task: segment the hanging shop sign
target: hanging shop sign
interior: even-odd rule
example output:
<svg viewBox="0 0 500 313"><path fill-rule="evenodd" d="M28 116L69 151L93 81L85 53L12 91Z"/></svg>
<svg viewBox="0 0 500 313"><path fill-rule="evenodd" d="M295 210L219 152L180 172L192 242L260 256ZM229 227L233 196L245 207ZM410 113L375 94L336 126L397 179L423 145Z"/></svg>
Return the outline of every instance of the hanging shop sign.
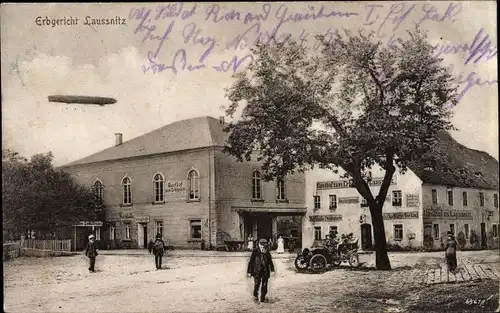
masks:
<svg viewBox="0 0 500 313"><path fill-rule="evenodd" d="M417 211L414 211L410 212L399 212L383 213L383 216L384 220L403 219L415 219L419 217L419 212Z"/></svg>
<svg viewBox="0 0 500 313"><path fill-rule="evenodd" d="M342 219L342 215L310 215L309 218L311 222L326 222L341 221Z"/></svg>
<svg viewBox="0 0 500 313"><path fill-rule="evenodd" d="M134 215L132 213L128 212L120 212L119 215L120 218L125 218L129 219L130 218L134 218Z"/></svg>
<svg viewBox="0 0 500 313"><path fill-rule="evenodd" d="M471 220L473 219L473 215L471 210L424 210L424 218L431 219L450 219L467 220Z"/></svg>
<svg viewBox="0 0 500 313"><path fill-rule="evenodd" d="M406 194L406 207L419 207L419 194Z"/></svg>
<svg viewBox="0 0 500 313"><path fill-rule="evenodd" d="M346 188L354 188L354 181L351 179L347 180L329 181L317 182L317 190L339 189ZM383 181L383 177L374 177L371 181L367 182L369 186L381 186ZM395 186L396 182L396 179L397 178L393 177L390 184Z"/></svg>
<svg viewBox="0 0 500 313"><path fill-rule="evenodd" d="M150 217L148 216L136 216L135 218L137 223L148 223L150 221Z"/></svg>
<svg viewBox="0 0 500 313"><path fill-rule="evenodd" d="M338 203L343 204L359 203L359 197L339 197L338 199Z"/></svg>

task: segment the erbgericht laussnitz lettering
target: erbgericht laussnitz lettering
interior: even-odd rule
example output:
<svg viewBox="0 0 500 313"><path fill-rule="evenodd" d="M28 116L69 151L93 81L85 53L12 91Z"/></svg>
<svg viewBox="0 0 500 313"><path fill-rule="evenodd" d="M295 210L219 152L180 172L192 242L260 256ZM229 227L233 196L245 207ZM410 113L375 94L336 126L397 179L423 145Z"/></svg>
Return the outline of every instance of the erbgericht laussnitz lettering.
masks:
<svg viewBox="0 0 500 313"><path fill-rule="evenodd" d="M88 26L115 25L126 25L126 19L118 16L116 16L113 18L101 18L99 17L95 18L91 16L86 16L84 21L84 25Z"/></svg>

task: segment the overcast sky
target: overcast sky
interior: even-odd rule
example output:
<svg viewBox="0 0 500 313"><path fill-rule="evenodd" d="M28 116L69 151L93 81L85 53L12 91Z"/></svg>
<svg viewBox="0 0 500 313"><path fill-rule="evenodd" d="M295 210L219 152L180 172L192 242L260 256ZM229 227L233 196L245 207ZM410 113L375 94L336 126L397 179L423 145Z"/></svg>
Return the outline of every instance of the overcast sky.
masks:
<svg viewBox="0 0 500 313"><path fill-rule="evenodd" d="M254 4L238 3L204 4L184 3L182 10L185 16L156 18L161 9L157 3L126 4L3 4L1 10L2 140L3 148L10 148L25 156L52 151L55 156L55 165L62 165L114 145L114 133L119 132L127 140L177 120L203 115L217 117L224 114L221 105L228 105L223 89L232 83L231 72L219 72L212 66L220 66L223 61L230 62L234 57L243 58L249 53L248 47L256 38L256 29L263 33L277 29L278 36L289 32L295 39L303 38L312 46L315 34L327 34L328 29L357 29L361 27L376 31L383 42L387 44L392 36L401 36L417 22L428 31L432 44L453 45L471 45L473 49L445 55L445 65L452 65L458 80L460 75L493 82L474 86L465 93L455 110L454 125L460 130L451 134L461 143L472 148L486 151L498 159L498 115L496 38L496 2L488 2L364 2L341 1L321 3ZM178 65L177 76L167 69L160 73L144 72L148 64L148 51L156 52L160 41L156 39L143 40L149 26L151 36L162 36L170 26L171 30L156 57L156 62L170 65L176 53L181 49L186 52L188 63L196 66L208 48L204 63L206 68L195 71L182 71ZM71 94L109 96L118 99L117 104L101 107L48 103L47 96L52 94ZM38 16L51 19L69 17L78 18L78 26L37 26ZM296 21L290 19L280 22L282 16L299 13L318 13L323 5L323 19ZM127 19L124 25L84 25L87 16L94 18ZM214 22L232 10L241 12L239 20ZM267 11L269 16L262 20L244 21L247 13L266 15ZM144 21L142 30L137 31L141 20L128 18L145 16L149 9L151 14ZM237 37L242 38L240 47L235 49L229 44ZM198 34L198 40L186 38L191 34ZM475 49L476 55L471 61L466 62ZM460 91L467 87L467 83L462 83ZM209 50L213 38L215 46ZM482 59L472 62L482 55ZM202 38L206 45L200 44ZM491 43L488 51L488 39Z"/></svg>

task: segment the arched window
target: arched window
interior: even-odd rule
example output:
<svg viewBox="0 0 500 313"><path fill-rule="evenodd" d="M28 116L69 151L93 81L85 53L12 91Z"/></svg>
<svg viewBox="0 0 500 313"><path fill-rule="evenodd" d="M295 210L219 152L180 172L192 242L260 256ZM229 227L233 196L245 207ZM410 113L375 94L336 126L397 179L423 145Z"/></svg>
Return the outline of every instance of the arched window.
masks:
<svg viewBox="0 0 500 313"><path fill-rule="evenodd" d="M252 199L261 199L261 174L257 171L256 170L253 174L252 181Z"/></svg>
<svg viewBox="0 0 500 313"><path fill-rule="evenodd" d="M286 199L285 188L285 183L283 179L277 179L277 200L284 200Z"/></svg>
<svg viewBox="0 0 500 313"><path fill-rule="evenodd" d="M128 204L132 204L132 198L131 189L132 183L130 178L129 177L125 177L122 181L122 194L123 204L127 205Z"/></svg>
<svg viewBox="0 0 500 313"><path fill-rule="evenodd" d="M200 180L199 175L197 171L193 169L189 171L188 175L189 185L189 200L199 200L200 198Z"/></svg>
<svg viewBox="0 0 500 313"><path fill-rule="evenodd" d="M94 190L96 198L99 202L103 201L103 185L101 181L100 180L96 180L94 183Z"/></svg>
<svg viewBox="0 0 500 313"><path fill-rule="evenodd" d="M164 200L164 178L162 174L158 173L156 174L155 174L153 178L154 190L155 198L155 202L163 202Z"/></svg>

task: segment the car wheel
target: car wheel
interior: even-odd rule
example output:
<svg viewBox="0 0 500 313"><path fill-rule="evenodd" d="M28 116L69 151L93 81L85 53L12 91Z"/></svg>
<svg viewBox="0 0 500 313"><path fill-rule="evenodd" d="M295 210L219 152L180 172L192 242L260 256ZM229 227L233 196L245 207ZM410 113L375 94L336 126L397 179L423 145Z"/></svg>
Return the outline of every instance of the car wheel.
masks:
<svg viewBox="0 0 500 313"><path fill-rule="evenodd" d="M297 270L301 271L306 270L309 266L309 264L303 255L300 255L296 257L295 262L295 266Z"/></svg>
<svg viewBox="0 0 500 313"><path fill-rule="evenodd" d="M360 265L359 258L358 254L357 253L353 253L351 254L350 255L348 261L351 267L358 267Z"/></svg>
<svg viewBox="0 0 500 313"><path fill-rule="evenodd" d="M309 263L310 265L311 270L315 272L324 272L326 269L327 262L326 258L323 255L319 254L315 254L311 259Z"/></svg>

